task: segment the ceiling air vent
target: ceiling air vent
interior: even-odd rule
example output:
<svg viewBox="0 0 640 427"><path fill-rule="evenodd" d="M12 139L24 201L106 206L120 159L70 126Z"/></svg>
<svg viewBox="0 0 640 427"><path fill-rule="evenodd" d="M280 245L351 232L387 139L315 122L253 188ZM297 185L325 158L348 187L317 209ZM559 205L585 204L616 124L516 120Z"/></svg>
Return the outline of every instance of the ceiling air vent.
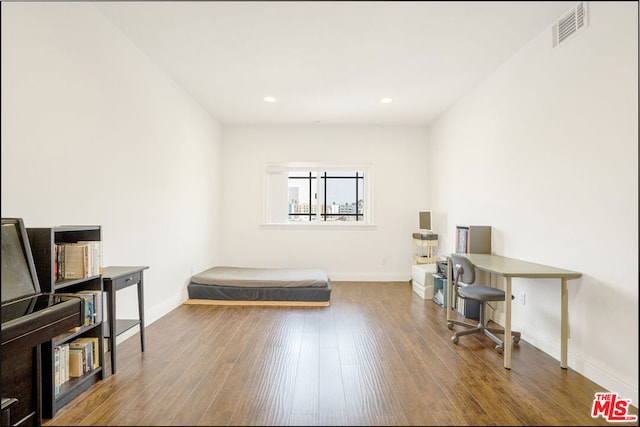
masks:
<svg viewBox="0 0 640 427"><path fill-rule="evenodd" d="M580 2L564 15L558 21L554 23L552 28L553 42L554 47L567 40L569 37L587 26L587 2Z"/></svg>

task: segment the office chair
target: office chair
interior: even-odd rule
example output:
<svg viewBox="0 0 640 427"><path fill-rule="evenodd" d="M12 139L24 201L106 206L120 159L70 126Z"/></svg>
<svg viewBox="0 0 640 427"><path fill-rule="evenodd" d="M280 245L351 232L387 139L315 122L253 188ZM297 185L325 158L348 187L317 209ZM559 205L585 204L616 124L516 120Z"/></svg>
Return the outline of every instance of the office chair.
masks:
<svg viewBox="0 0 640 427"><path fill-rule="evenodd" d="M505 293L503 290L484 285L474 284L476 279L475 266L468 258L460 254L451 254L451 259L453 267L454 287L454 297L458 296L464 299L476 301L480 302L479 319L479 323L475 325L462 321L454 320L449 320L447 325L448 329L453 329L454 325L459 325L468 329L456 332L451 338L454 344L457 344L460 336L478 333L483 333L497 343L495 348L498 353L502 355L504 348L504 342L494 334L504 335L504 329L488 327L488 321L485 317L485 308L487 302L492 301L505 301ZM521 332L511 331L513 342L517 344L520 340ZM460 283L466 284L467 286L461 285Z"/></svg>

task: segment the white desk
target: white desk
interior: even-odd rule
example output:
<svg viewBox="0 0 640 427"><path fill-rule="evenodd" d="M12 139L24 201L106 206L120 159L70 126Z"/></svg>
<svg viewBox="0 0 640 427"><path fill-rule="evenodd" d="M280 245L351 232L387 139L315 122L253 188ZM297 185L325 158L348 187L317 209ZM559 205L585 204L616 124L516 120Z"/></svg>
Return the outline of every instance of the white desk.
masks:
<svg viewBox="0 0 640 427"><path fill-rule="evenodd" d="M580 278L582 274L578 272L572 271L491 254L462 254L469 258L476 268L505 278L505 294L508 296L505 301L504 368L511 369L511 356L512 342L510 338L511 334L512 287L511 278L538 278L551 279L556 278L561 280L561 367L567 369L568 315L568 299L567 280ZM447 320L450 320L452 303L452 284L451 275L449 272L447 281L448 291L448 299ZM451 272L451 261L449 257L448 262L448 271Z"/></svg>

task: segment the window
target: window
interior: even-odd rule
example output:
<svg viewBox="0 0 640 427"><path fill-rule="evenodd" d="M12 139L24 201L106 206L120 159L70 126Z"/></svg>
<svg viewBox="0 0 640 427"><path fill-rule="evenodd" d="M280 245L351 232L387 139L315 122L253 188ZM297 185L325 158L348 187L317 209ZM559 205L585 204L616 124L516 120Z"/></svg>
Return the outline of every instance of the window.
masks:
<svg viewBox="0 0 640 427"><path fill-rule="evenodd" d="M289 197L288 210L288 221L313 221L317 219L324 221L364 221L364 181L365 175L363 171L327 171L317 172L296 171L288 173L288 193Z"/></svg>
<svg viewBox="0 0 640 427"><path fill-rule="evenodd" d="M371 224L372 220L370 187L371 179L371 168L365 165L307 164L268 164L265 169L266 183L265 220L266 224L278 224L337 225L347 223L353 225Z"/></svg>

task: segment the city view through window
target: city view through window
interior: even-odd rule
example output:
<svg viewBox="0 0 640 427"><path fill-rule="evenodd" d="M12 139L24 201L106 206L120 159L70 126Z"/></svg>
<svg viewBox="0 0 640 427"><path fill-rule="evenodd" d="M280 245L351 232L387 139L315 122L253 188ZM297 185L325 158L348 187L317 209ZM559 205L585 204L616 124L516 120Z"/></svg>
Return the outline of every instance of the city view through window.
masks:
<svg viewBox="0 0 640 427"><path fill-rule="evenodd" d="M331 172L290 172L288 178L288 218L289 222L306 221L364 221L364 173L360 171L353 171L339 172L333 171Z"/></svg>

